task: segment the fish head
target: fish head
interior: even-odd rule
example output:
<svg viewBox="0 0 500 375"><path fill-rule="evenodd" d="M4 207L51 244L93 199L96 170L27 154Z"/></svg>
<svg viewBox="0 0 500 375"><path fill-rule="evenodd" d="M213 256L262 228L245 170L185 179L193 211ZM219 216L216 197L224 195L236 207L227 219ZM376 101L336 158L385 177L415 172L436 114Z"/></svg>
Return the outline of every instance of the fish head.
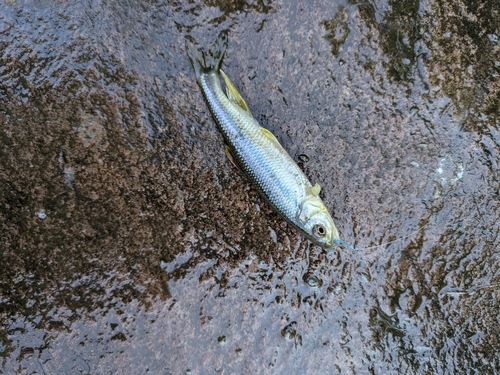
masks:
<svg viewBox="0 0 500 375"><path fill-rule="evenodd" d="M336 240L340 240L339 234L331 216L324 204L318 196L309 196L302 202L298 218L302 230L304 231L308 238L318 245L326 249L333 249Z"/></svg>

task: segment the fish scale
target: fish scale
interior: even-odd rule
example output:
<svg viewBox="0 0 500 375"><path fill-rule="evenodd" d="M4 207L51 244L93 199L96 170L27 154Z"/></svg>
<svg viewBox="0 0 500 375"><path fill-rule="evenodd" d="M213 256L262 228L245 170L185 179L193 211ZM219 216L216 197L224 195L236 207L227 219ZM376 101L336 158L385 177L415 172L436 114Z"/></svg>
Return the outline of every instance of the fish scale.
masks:
<svg viewBox="0 0 500 375"><path fill-rule="evenodd" d="M295 220L298 213L299 203L304 197L305 189L313 187L290 157L272 146L272 142L261 132L261 127L254 118L240 110L231 103L222 89L218 76L213 73L201 75L201 85L206 95L209 105L218 125L238 164L259 189L269 203L273 205L276 210L288 220Z"/></svg>
<svg viewBox="0 0 500 375"><path fill-rule="evenodd" d="M197 79L212 114L225 140L232 158L236 162L265 199L278 213L314 243L329 249L336 243L343 243L339 238L338 232L329 213L319 196L320 188L318 184L313 185L271 132L260 126L251 113L248 106L230 80L220 68L227 43L226 34L221 34L211 50L207 54L189 42L187 46L188 55L193 65ZM222 88L220 76L225 80L226 92Z"/></svg>

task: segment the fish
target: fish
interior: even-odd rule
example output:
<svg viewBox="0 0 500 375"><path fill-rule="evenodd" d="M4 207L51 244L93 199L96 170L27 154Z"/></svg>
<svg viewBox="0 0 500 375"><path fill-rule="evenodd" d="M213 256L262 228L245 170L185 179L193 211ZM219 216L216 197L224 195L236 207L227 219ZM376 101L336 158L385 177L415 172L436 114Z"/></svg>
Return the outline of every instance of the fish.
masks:
<svg viewBox="0 0 500 375"><path fill-rule="evenodd" d="M339 233L329 212L319 195L322 187L317 183L312 184L293 159L269 130L261 126L253 116L247 104L233 83L221 68L223 59L228 43L227 32L221 32L211 48L207 51L202 48L191 38L186 40L186 51L195 72L197 82L206 100L209 109L226 143L225 151L231 161L240 168L274 210L309 240L325 249L333 249L336 243L351 246L340 240ZM221 77L224 82L226 90L224 91L221 82Z"/></svg>

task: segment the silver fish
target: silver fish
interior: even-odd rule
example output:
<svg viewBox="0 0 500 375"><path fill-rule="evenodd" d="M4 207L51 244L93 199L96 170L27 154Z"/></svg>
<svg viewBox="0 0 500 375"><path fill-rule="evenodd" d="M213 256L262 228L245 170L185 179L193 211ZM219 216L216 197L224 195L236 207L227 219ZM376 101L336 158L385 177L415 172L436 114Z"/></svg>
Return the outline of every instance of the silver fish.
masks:
<svg viewBox="0 0 500 375"><path fill-rule="evenodd" d="M285 219L314 243L326 249L332 249L335 243L347 245L340 240L338 231L327 209L319 196L320 184L312 185L308 179L272 133L259 125L252 115L248 106L231 81L221 68L221 64L227 45L227 34L224 32L219 35L211 50L207 53L191 42L187 42L187 52L196 74L197 81L205 97L211 112L227 144L226 153L245 173L268 203ZM225 80L226 92L221 88L220 75Z"/></svg>

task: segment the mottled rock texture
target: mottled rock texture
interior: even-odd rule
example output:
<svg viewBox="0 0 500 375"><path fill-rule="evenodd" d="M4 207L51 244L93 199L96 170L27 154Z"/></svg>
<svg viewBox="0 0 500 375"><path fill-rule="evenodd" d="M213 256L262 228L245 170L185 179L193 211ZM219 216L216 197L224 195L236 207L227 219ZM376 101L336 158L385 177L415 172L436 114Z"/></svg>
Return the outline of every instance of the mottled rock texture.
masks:
<svg viewBox="0 0 500 375"><path fill-rule="evenodd" d="M439 374L462 373L495 374L500 372L499 284L500 138L499 98L500 50L500 5L495 1L382 0L368 1L153 1L40 1L4 0L0 2L0 372L8 374ZM303 239L264 203L250 183L226 160L222 139L207 109L185 51L186 35L207 46L226 28L230 36L224 67L262 125L271 130L314 182L318 182L343 239L361 250L340 249L329 254Z"/></svg>

